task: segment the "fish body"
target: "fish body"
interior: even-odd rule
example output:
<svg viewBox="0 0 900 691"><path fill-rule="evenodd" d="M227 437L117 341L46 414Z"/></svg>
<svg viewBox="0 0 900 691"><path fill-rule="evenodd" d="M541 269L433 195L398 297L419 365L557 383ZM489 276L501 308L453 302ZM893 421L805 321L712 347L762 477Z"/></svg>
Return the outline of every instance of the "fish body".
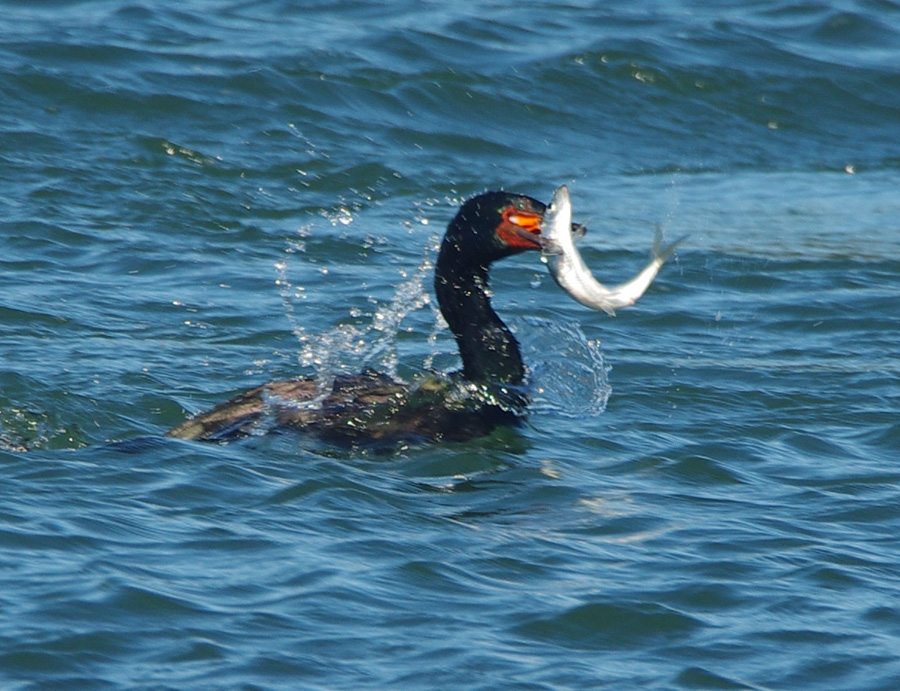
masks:
<svg viewBox="0 0 900 691"><path fill-rule="evenodd" d="M559 286L578 302L593 309L602 310L611 316L615 316L615 310L631 306L641 297L657 275L661 267L685 237L667 246L663 246L661 230L657 229L652 249L651 261L640 272L627 282L609 288L596 280L575 246L572 230L572 208L568 188L564 185L557 188L545 213L541 233L543 247L542 258L548 265L551 275Z"/></svg>

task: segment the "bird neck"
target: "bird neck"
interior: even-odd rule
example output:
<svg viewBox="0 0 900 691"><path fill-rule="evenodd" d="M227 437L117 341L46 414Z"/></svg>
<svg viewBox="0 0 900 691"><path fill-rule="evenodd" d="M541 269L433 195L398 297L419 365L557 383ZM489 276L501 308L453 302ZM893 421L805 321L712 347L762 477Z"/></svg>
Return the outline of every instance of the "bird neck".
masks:
<svg viewBox="0 0 900 691"><path fill-rule="evenodd" d="M520 384L524 379L525 371L517 340L492 307L488 293L488 266L464 256L453 243L443 242L438 258L435 274L435 291L442 314L456 339L463 363L463 376L470 381Z"/></svg>

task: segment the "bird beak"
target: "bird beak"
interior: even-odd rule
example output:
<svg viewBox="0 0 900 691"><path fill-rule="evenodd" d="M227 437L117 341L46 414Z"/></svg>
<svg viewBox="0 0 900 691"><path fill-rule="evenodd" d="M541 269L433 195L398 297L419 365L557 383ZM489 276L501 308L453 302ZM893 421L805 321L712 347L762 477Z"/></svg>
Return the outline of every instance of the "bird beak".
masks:
<svg viewBox="0 0 900 691"><path fill-rule="evenodd" d="M507 209L503 214L503 220L498 228L498 235L507 245L518 250L541 249L542 245L539 235L541 228L542 216L536 213L515 209Z"/></svg>

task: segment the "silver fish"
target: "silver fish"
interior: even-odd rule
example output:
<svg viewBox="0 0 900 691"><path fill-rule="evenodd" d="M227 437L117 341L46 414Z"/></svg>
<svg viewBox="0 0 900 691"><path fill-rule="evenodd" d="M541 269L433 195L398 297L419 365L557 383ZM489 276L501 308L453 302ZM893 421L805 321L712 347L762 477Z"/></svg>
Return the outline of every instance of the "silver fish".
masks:
<svg viewBox="0 0 900 691"><path fill-rule="evenodd" d="M556 189L544 215L540 237L543 247L541 260L548 264L550 272L556 283L574 299L585 306L603 311L615 317L615 310L633 305L643 294L652 282L662 266L687 235L667 246L663 246L661 230L657 229L653 244L651 260L643 270L627 282L608 288L595 279L576 248L572 228L572 208L568 188L564 185Z"/></svg>

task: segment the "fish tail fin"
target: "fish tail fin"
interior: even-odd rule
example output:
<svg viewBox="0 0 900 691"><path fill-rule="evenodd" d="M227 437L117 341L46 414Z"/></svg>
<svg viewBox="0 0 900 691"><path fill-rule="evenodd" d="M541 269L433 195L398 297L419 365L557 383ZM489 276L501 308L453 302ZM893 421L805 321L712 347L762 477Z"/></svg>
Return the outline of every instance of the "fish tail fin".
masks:
<svg viewBox="0 0 900 691"><path fill-rule="evenodd" d="M655 234L652 249L652 258L661 262L667 261L677 248L689 235L685 234L673 242L667 245L663 245L663 236L662 229L658 224Z"/></svg>

